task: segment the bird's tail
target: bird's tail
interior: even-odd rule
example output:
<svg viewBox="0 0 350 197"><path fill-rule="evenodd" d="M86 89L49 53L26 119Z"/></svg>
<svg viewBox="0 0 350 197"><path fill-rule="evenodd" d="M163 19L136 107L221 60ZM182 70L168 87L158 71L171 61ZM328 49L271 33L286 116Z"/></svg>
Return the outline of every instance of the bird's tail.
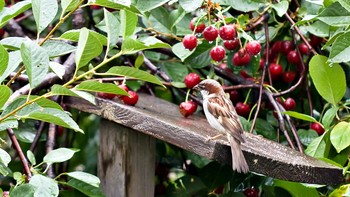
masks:
<svg viewBox="0 0 350 197"><path fill-rule="evenodd" d="M241 172L246 173L249 171L249 168L246 161L242 151L241 148L240 142L230 135L227 135L231 146L232 162L232 168L238 172L241 173Z"/></svg>

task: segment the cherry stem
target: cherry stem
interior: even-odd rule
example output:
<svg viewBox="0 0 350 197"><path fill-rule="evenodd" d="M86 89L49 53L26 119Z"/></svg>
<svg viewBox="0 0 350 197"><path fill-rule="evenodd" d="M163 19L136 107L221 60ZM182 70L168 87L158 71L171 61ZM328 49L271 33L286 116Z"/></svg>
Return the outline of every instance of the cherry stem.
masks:
<svg viewBox="0 0 350 197"><path fill-rule="evenodd" d="M251 91L251 90L250 88L245 99L244 103L245 105L248 101Z"/></svg>
<svg viewBox="0 0 350 197"><path fill-rule="evenodd" d="M189 101L188 100L189 94L191 90L192 89L188 89L186 95L185 102Z"/></svg>

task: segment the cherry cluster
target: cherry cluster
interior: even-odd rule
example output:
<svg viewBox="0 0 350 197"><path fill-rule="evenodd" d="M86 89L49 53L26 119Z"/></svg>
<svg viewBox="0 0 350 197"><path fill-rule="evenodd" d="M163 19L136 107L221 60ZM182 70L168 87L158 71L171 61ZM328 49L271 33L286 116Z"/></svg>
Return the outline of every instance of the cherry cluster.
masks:
<svg viewBox="0 0 350 197"><path fill-rule="evenodd" d="M97 93L98 97L111 100L117 97L125 103L125 104L130 105L135 105L137 103L138 99L138 94L136 92L129 90L129 88L124 84L120 84L122 85L117 86L124 90L129 94L129 96L125 96L113 94L111 93L99 92Z"/></svg>

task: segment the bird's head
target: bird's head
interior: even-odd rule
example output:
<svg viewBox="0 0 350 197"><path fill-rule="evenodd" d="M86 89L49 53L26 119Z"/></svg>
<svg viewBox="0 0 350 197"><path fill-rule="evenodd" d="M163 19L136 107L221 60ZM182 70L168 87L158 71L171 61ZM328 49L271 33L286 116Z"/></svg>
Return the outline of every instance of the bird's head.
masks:
<svg viewBox="0 0 350 197"><path fill-rule="evenodd" d="M218 93L216 94L224 93L222 87L219 82L216 81L212 79L205 79L195 86L194 87L193 89L198 92L200 92L203 94L201 95L208 94L206 95L211 94Z"/></svg>

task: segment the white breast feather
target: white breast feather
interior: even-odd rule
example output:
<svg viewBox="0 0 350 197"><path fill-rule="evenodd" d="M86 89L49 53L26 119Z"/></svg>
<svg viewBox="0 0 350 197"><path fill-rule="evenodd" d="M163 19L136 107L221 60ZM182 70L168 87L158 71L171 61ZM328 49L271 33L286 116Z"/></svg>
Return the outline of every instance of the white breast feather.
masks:
<svg viewBox="0 0 350 197"><path fill-rule="evenodd" d="M207 120L211 126L212 127L217 130L223 132L225 131L225 129L215 117L210 113L209 112L207 105L208 104L208 100L211 96L207 94L203 94L203 92L202 91L203 99L203 108L205 115L207 119Z"/></svg>

